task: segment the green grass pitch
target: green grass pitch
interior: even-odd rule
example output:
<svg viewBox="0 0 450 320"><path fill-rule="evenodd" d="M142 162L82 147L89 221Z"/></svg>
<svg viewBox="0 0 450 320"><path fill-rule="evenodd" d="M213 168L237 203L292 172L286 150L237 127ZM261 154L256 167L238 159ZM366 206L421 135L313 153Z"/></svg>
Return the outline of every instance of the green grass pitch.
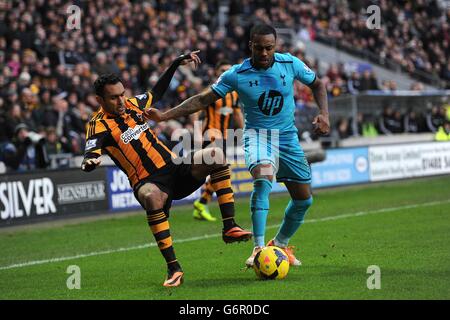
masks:
<svg viewBox="0 0 450 320"><path fill-rule="evenodd" d="M306 217L306 222L290 242L297 247L303 266L291 269L286 279L279 281L258 281L252 269L244 271L244 262L252 250L252 242L225 245L220 238L221 224L193 220L190 206L173 207L170 220L177 256L185 271L185 282L180 288L168 289L161 286L166 273L165 265L147 225L143 211L130 215L111 216L107 219L50 225L43 225L0 231L0 299L153 299L157 300L200 299L263 299L268 300L293 299L450 299L450 176L437 177L315 191L313 206ZM273 195L271 197L271 208L268 220L267 240L275 235L288 200L287 195ZM244 227L251 227L248 197L236 201L237 221ZM71 265L79 266L81 274L81 289L68 290L66 283L69 276L66 269ZM371 274L366 271L372 264L380 267L381 289L368 290L367 281ZM210 208L217 217L219 208L214 204Z"/></svg>

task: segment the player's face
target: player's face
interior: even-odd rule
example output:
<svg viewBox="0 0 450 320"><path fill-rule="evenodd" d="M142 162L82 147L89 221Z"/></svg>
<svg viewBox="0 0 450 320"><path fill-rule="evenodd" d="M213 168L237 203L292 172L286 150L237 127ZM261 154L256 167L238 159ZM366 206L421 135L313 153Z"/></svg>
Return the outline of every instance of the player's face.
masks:
<svg viewBox="0 0 450 320"><path fill-rule="evenodd" d="M265 69L270 67L273 61L273 57L275 52L276 40L274 34L270 34L266 35L254 35L252 41L250 41L250 46L252 62L256 67Z"/></svg>
<svg viewBox="0 0 450 320"><path fill-rule="evenodd" d="M102 105L106 112L115 115L122 115L125 111L125 89L122 83L120 82L114 84L109 84L105 85L104 89L104 93L103 97L96 96L98 101Z"/></svg>
<svg viewBox="0 0 450 320"><path fill-rule="evenodd" d="M217 78L218 77L232 67L230 66L232 65L221 65L220 67L215 70L215 74Z"/></svg>

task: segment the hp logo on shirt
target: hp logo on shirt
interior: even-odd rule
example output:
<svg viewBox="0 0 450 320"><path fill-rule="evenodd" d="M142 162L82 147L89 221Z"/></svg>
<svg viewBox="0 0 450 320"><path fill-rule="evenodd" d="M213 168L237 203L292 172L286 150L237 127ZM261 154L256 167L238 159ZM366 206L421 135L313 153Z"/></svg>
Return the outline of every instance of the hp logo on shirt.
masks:
<svg viewBox="0 0 450 320"><path fill-rule="evenodd" d="M282 109L284 99L280 92L274 90L270 90L268 94L265 92L261 95L258 101L258 104L260 111L266 115L271 116L278 114Z"/></svg>

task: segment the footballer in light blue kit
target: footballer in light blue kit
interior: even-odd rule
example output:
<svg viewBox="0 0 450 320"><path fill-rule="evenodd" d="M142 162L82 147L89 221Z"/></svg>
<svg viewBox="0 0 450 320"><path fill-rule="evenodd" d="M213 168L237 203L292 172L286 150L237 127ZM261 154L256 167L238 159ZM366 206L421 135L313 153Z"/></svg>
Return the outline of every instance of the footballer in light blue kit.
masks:
<svg viewBox="0 0 450 320"><path fill-rule="evenodd" d="M284 248L289 258L290 265L298 266L302 263L295 257L292 247L288 246L289 241L304 221L305 214L313 201L310 188L311 180L311 170L304 153L300 145L294 119L295 109L293 91L294 81L297 80L310 87L320 111L313 122L317 134L327 134L330 130L326 88L316 74L299 59L289 54L275 53L276 39L276 32L273 27L264 24L254 26L250 33L250 41L251 57L234 66L220 76L216 83L202 93L188 99L175 108L163 113L153 109L148 110L147 117L156 121L166 120L183 116L206 107L209 103L225 96L228 92L237 91L243 108L245 123L243 140L246 164L253 178L254 189L251 195L250 207L252 216L254 247L252 254L246 261L248 268L253 265L254 257L265 245L269 246L273 245ZM265 244L265 232L267 217L269 210L269 198L274 177L285 184L289 192L291 199L286 208L284 218L274 239Z"/></svg>
<svg viewBox="0 0 450 320"><path fill-rule="evenodd" d="M237 91L240 97L245 117L244 143L246 163L250 172L258 165L264 163L271 164L276 170L277 182L291 181L302 183L311 183L311 175L308 164L304 161L304 154L298 140L297 130L294 117L295 109L293 93L293 85L295 78L308 86L316 80L316 74L297 58L289 54L275 53L271 67L267 69L253 68L250 57L241 64L235 65L221 76L216 83L212 85L211 89L223 98L230 91ZM278 156L280 161L278 166Z"/></svg>

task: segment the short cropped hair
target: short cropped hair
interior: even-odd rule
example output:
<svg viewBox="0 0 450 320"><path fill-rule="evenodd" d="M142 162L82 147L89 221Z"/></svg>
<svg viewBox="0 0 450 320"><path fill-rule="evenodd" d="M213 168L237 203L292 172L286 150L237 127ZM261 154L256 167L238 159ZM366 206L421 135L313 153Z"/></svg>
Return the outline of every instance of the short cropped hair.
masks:
<svg viewBox="0 0 450 320"><path fill-rule="evenodd" d="M114 84L115 84L122 81L119 76L113 73L109 73L107 74L103 74L98 77L94 82L95 94L101 97L103 97L104 93L104 89L105 85Z"/></svg>
<svg viewBox="0 0 450 320"><path fill-rule="evenodd" d="M250 33L250 40L252 41L254 36L257 35L266 35L273 34L276 40L277 37L276 30L271 26L267 24L257 24L252 27Z"/></svg>

